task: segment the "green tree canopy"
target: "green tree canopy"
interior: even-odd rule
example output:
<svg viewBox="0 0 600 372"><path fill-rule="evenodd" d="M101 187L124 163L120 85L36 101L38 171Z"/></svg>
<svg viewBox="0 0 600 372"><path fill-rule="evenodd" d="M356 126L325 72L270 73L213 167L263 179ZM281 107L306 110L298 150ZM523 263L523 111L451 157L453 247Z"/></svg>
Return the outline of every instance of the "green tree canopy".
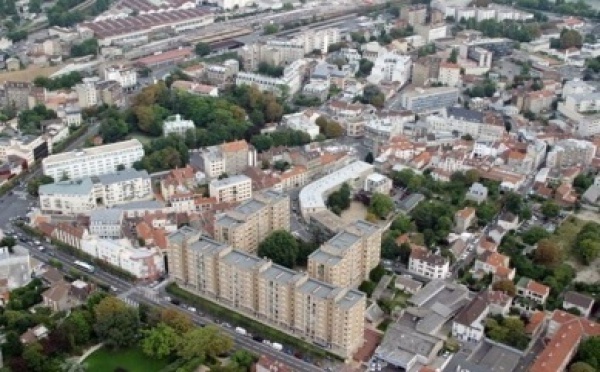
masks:
<svg viewBox="0 0 600 372"><path fill-rule="evenodd" d="M94 328L98 336L107 346L115 348L128 347L134 343L137 338L139 329L139 317L136 310L127 306L125 303L115 297L106 297L99 302L94 308L95 320Z"/></svg>
<svg viewBox="0 0 600 372"><path fill-rule="evenodd" d="M209 44L202 42L200 42L195 45L195 52L197 55L202 57L207 55L211 53L211 48Z"/></svg>
<svg viewBox="0 0 600 372"><path fill-rule="evenodd" d="M299 248L296 239L289 232L282 230L276 230L270 234L267 238L260 243L257 252L259 257L266 257L278 264L290 268L294 268L299 252Z"/></svg>
<svg viewBox="0 0 600 372"><path fill-rule="evenodd" d="M553 218L558 216L560 212L560 206L553 201L550 200L543 203L541 209L542 214L547 218Z"/></svg>
<svg viewBox="0 0 600 372"><path fill-rule="evenodd" d="M143 332L144 336L141 343L143 352L151 358L160 359L166 358L167 356L171 355L180 343L180 335L172 328L163 323L159 323L158 325L149 330Z"/></svg>
<svg viewBox="0 0 600 372"><path fill-rule="evenodd" d="M183 336L178 348L178 355L184 359L189 360L196 358L214 358L232 349L233 345L233 340L224 334L215 326L210 325L205 327L192 329Z"/></svg>
<svg viewBox="0 0 600 372"><path fill-rule="evenodd" d="M380 193L374 193L371 198L368 210L371 214L372 213L381 219L386 218L394 209L394 203L392 199L387 195Z"/></svg>

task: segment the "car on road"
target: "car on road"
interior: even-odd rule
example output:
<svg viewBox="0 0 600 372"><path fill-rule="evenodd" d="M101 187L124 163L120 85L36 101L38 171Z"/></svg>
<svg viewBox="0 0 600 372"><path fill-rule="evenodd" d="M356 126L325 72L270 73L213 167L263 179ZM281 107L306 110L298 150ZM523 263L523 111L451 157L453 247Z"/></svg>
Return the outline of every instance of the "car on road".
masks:
<svg viewBox="0 0 600 372"><path fill-rule="evenodd" d="M43 251L45 250L45 247L44 246L40 244L40 245L37 246L38 250Z"/></svg>
<svg viewBox="0 0 600 372"><path fill-rule="evenodd" d="M116 287L111 285L110 288L111 291L113 292L117 292L118 290Z"/></svg>

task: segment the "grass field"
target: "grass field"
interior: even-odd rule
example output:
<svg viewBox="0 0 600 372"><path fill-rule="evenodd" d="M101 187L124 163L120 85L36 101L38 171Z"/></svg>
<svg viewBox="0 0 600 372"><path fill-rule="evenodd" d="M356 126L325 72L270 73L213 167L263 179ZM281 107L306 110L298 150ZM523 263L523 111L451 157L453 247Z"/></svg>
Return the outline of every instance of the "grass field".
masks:
<svg viewBox="0 0 600 372"><path fill-rule="evenodd" d="M560 247L566 255L570 255L573 243L575 242L577 235L582 228L586 222L578 218L571 216L564 221L558 228L552 238Z"/></svg>
<svg viewBox="0 0 600 372"><path fill-rule="evenodd" d="M148 357L142 353L141 349L135 348L113 352L105 348L101 348L86 358L84 362L87 366L87 372L111 372L120 367L129 372L157 372L164 368L168 363L163 360L155 360Z"/></svg>

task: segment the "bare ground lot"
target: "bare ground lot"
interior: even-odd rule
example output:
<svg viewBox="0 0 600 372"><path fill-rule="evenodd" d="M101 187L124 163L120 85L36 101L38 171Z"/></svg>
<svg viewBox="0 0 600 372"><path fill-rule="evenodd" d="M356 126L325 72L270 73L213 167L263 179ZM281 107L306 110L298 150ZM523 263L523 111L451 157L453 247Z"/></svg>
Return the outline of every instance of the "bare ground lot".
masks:
<svg viewBox="0 0 600 372"><path fill-rule="evenodd" d="M60 69L60 66L40 67L34 66L30 66L23 70L6 72L0 73L0 83L3 83L7 81L25 81L29 82L33 81L36 77L41 76L48 76Z"/></svg>
<svg viewBox="0 0 600 372"><path fill-rule="evenodd" d="M364 220L367 212L367 208L360 202L356 201L352 201L350 205L349 209L342 212L341 217L347 225L348 224L357 220L362 219Z"/></svg>

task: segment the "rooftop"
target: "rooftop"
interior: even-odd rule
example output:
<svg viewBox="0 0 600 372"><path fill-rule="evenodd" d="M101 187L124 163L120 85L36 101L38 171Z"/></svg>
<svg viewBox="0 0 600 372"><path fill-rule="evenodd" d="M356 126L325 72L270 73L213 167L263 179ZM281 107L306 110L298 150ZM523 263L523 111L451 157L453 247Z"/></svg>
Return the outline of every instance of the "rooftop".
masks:
<svg viewBox="0 0 600 372"><path fill-rule="evenodd" d="M356 161L318 180L311 183L303 188L299 194L300 204L301 208L311 208L324 209L326 206L323 198L323 194L343 184L344 183L362 175L367 172L372 173L374 168L373 165L360 161Z"/></svg>
<svg viewBox="0 0 600 372"><path fill-rule="evenodd" d="M84 156L89 157L94 156L107 155L107 153L118 152L128 149L138 148L143 151L142 143L136 139L128 140L105 145L92 147L73 151L60 153L51 155L42 160L44 164L65 161Z"/></svg>

